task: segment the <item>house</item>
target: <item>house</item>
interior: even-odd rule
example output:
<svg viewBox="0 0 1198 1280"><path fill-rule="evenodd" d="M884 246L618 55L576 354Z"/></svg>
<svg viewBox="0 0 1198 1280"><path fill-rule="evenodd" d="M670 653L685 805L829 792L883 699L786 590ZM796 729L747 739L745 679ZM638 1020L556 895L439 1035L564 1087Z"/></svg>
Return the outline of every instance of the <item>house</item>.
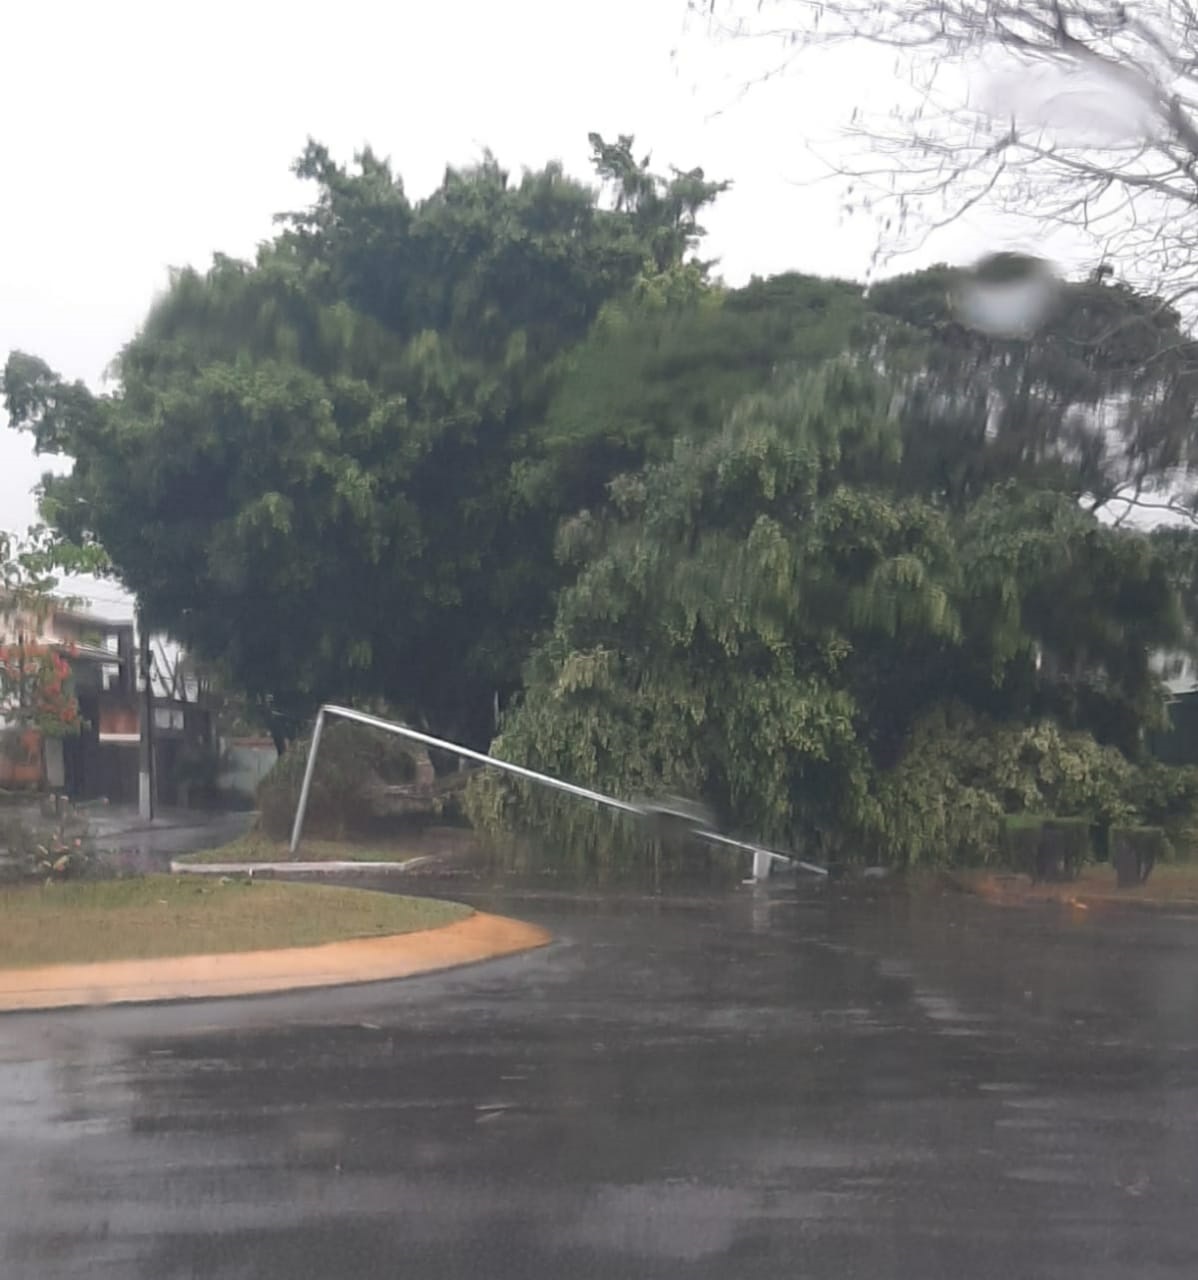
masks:
<svg viewBox="0 0 1198 1280"><path fill-rule="evenodd" d="M12 726L8 726L8 749L0 753L0 787L46 787L82 799L105 796L117 802L137 798L139 725L134 666L134 630L132 621L113 621L52 601L47 608L0 607L0 645L25 644L53 649L68 661L83 728L78 735L42 742L37 735L25 734L20 742L12 741Z"/></svg>
<svg viewBox="0 0 1198 1280"><path fill-rule="evenodd" d="M52 601L36 610L7 607L0 600L0 645L23 643L51 648L68 661L82 725L80 734L46 741L28 733L15 742L11 726L0 725L0 737L7 736L6 750L0 751L0 787L63 790L74 800L106 799L117 804L138 804L140 759L145 694L136 651L135 625L132 620L111 620ZM201 684L175 645L156 643L151 661L153 778L155 799L162 805L189 805L205 788L196 779L211 771L215 784L217 747L213 735L212 717L202 695ZM197 761L212 758L210 771L197 766Z"/></svg>
<svg viewBox="0 0 1198 1280"><path fill-rule="evenodd" d="M1198 765L1198 665L1190 655L1162 654L1155 659L1154 666L1161 678L1167 692L1168 728L1149 735L1149 748L1154 757L1167 764L1182 765Z"/></svg>

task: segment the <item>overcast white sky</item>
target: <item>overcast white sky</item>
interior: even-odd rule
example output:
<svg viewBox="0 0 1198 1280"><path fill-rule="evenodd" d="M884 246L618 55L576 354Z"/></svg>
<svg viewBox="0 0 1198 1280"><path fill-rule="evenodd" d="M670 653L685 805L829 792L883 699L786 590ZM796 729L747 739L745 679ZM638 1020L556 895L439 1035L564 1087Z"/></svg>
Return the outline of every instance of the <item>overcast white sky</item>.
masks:
<svg viewBox="0 0 1198 1280"><path fill-rule="evenodd" d="M708 220L710 249L729 282L788 269L861 277L875 242L868 222L842 222L834 188L809 182L819 172L805 142L830 139L855 106L901 94L885 52L822 54L801 73L737 98L736 87L770 56L766 49L716 47L685 30L686 0L393 0L389 3L195 0L3 0L0 33L5 53L0 85L0 148L7 176L0 197L0 359L13 347L37 353L63 373L99 386L107 363L136 329L171 265L206 265L214 250L246 255L271 232L271 214L306 203L308 191L289 174L289 164L312 134L346 159L365 142L390 158L414 197L436 185L447 162L467 163L489 146L513 171L559 157L572 172L587 173L587 131L631 132L659 164L703 165L710 175L734 179L735 186ZM20 531L36 517L31 488L44 468L23 436L0 427L0 527ZM996 246L993 225L954 227L903 269L934 259L964 260ZM95 605L115 612L116 588L100 585Z"/></svg>

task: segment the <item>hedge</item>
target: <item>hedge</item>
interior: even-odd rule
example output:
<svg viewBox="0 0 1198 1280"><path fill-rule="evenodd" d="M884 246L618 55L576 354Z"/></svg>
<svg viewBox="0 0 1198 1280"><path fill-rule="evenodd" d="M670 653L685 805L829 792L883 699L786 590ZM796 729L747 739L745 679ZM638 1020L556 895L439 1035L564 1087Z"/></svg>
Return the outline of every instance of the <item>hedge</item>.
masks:
<svg viewBox="0 0 1198 1280"><path fill-rule="evenodd" d="M1164 830L1154 826L1123 826L1111 828L1112 861L1115 867L1118 882L1121 887L1145 883L1149 877L1156 863L1165 859L1170 851L1170 846Z"/></svg>

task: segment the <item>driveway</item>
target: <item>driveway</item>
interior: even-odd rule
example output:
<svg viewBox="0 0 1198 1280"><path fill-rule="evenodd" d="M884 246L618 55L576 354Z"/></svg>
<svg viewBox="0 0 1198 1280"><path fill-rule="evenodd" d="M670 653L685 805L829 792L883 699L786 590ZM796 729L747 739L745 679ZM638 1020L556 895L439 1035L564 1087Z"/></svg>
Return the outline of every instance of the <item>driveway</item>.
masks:
<svg viewBox="0 0 1198 1280"><path fill-rule="evenodd" d="M140 818L136 809L128 806L106 806L86 809L89 830L98 847L151 870L167 870L171 858L187 853L219 847L240 837L248 830L255 817L253 813L164 808L149 824Z"/></svg>
<svg viewBox="0 0 1198 1280"><path fill-rule="evenodd" d="M850 900L745 891L660 900L573 895L479 899L479 905L548 925L560 940L548 950L435 978L253 1001L0 1018L0 1273L8 1280L108 1277L328 1280L339 1277L720 1277L901 1277L912 1280L1192 1280L1198 1269L1198 921L1164 914L997 910L963 898Z"/></svg>

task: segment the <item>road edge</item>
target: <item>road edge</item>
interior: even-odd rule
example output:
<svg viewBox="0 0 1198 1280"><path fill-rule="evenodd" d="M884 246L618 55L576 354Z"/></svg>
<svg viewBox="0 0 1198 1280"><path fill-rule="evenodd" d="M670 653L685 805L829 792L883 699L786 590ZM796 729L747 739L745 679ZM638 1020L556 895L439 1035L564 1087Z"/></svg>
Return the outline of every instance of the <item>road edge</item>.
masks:
<svg viewBox="0 0 1198 1280"><path fill-rule="evenodd" d="M506 917L475 912L467 918L440 927L384 937L352 939L310 947L19 969L0 970L0 1013L250 996L394 980L453 968L540 948L553 940L544 928Z"/></svg>
<svg viewBox="0 0 1198 1280"><path fill-rule="evenodd" d="M185 858L172 860L169 867L171 874L186 875L272 878L277 876L326 875L368 874L375 875L402 874L434 860L434 855L420 855L401 861L365 861L343 860L305 861L232 862L212 863L188 862Z"/></svg>

